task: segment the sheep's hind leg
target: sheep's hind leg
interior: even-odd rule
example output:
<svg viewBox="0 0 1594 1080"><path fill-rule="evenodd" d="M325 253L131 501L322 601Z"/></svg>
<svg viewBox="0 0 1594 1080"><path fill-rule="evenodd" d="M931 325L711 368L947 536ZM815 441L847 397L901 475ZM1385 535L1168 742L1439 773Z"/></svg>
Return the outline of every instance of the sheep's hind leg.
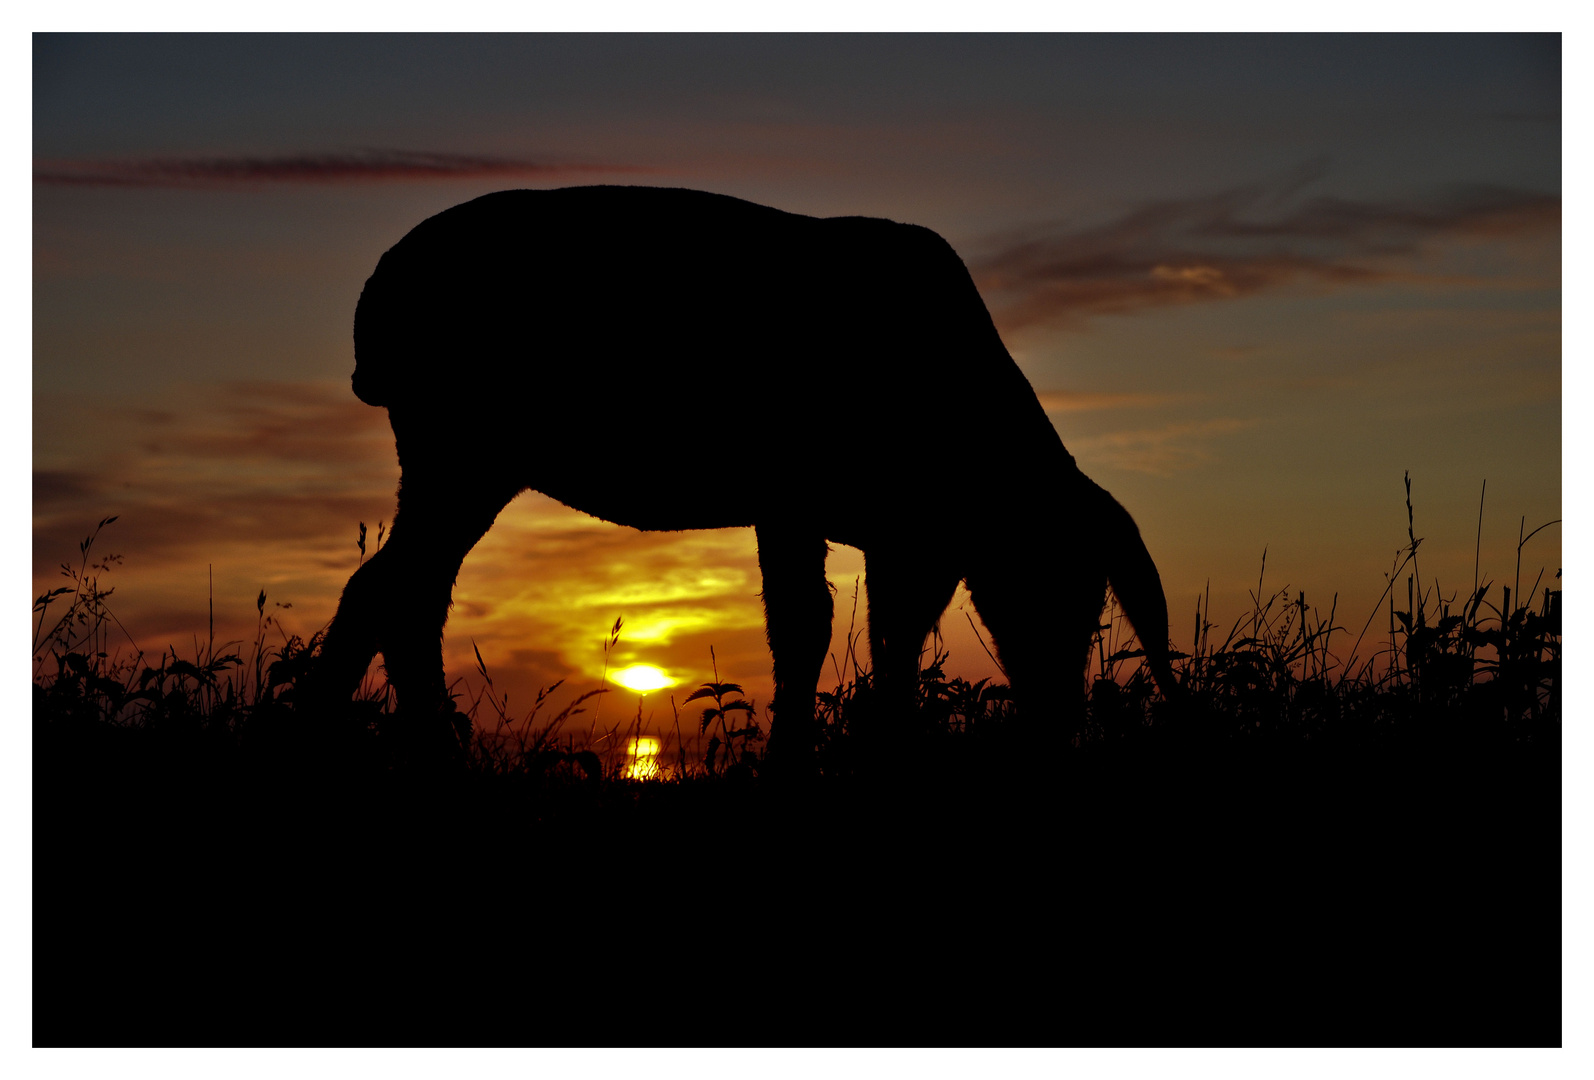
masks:
<svg viewBox="0 0 1594 1080"><path fill-rule="evenodd" d="M452 601L452 590L463 560L517 491L511 484L497 485L452 478L438 484L405 476L390 541L380 554L387 556L385 617L377 628L378 646L401 709L416 715L451 710L443 672L442 633Z"/></svg>
<svg viewBox="0 0 1594 1080"><path fill-rule="evenodd" d="M378 551L356 571L344 588L336 613L323 639L316 666L300 683L300 707L331 708L348 701L358 688L373 658L379 650L379 627L388 619L387 600L392 590L390 583L391 556L389 548Z"/></svg>
<svg viewBox="0 0 1594 1080"><path fill-rule="evenodd" d="M512 484L487 481L469 469L422 469L411 466L401 480L397 511L388 543L351 578L323 648L324 684L348 700L372 655L380 651L398 710L382 724L383 735L401 759L422 760L456 755L469 731L447 694L442 657L442 633L451 603L453 585L465 557L517 490Z"/></svg>

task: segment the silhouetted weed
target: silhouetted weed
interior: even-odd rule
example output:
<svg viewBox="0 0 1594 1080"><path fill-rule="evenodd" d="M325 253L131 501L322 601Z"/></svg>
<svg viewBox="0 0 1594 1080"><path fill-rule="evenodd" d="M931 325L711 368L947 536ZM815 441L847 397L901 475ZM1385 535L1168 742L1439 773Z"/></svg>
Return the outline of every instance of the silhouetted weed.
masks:
<svg viewBox="0 0 1594 1080"><path fill-rule="evenodd" d="M37 918L55 929L35 946L51 970L108 972L114 964L67 947L86 927L118 927L135 943L160 926L172 942L253 909L249 930L337 926L327 955L368 922L396 943L432 923L451 949L478 940L460 915L470 903L504 911L511 947L548 941L547 903L568 895L584 909L609 898L609 927L638 926L637 887L735 928L737 964L757 968L760 942L795 932L816 935L815 955L871 948L878 932L922 911L939 928L914 947L978 931L980 953L1026 958L1039 971L1257 971L1252 997L1137 1012L1170 1042L1557 1042L1556 979L1532 963L1558 954L1560 593L1482 581L1459 597L1422 581L1411 514L1406 545L1397 553L1381 608L1345 654L1335 601L1325 617L1293 590L1256 587L1249 608L1219 640L1202 597L1176 670L1182 695L1170 703L1147 677L1117 606L1106 609L1094 646L1080 731L1024 725L1004 685L946 676L947 650L934 636L920 674L917 716L883 761L859 758L854 733L875 707L872 672L857 654L856 610L830 689L817 694L819 784L786 786L759 774L764 729L738 684L716 675L684 699L707 707L684 725L672 699L673 729L643 756L644 705L624 721L600 721L601 687L556 706L557 683L516 711L476 652L478 688L455 682L458 711L441 727L398 715L378 673L344 709L315 712L295 699L321 644L287 633L260 593L254 639L141 654L109 608L115 556L95 556L103 520L34 608L35 837ZM1371 975L1354 992L1375 1006L1346 1019L1312 973L1353 968ZM779 935L727 902L783 897ZM1014 1041L1060 1041L1042 1019L1014 1030ZM41 999L44 1018L76 1015L66 994ZM595 930L575 941L597 967L606 940ZM145 1026L118 1039L157 1038L149 1010L135 1013ZM1261 974L1283 954L1300 970ZM1419 996L1431 1018L1411 1018Z"/></svg>
<svg viewBox="0 0 1594 1080"><path fill-rule="evenodd" d="M1407 477L1408 539L1395 558L1384 595L1387 635L1364 657L1373 615L1342 660L1331 645L1341 627L1336 596L1325 618L1300 592L1265 590L1266 551L1250 608L1216 641L1208 597L1197 598L1188 653L1174 653L1181 701L1167 702L1149 678L1126 622L1112 601L1094 640L1082 729L1046 735L1046 746L1023 745L1012 699L1004 685L946 676L947 653L935 634L920 674L916 723L901 735L904 755L960 755L970 768L1094 746L1152 746L1169 739L1210 750L1237 743L1283 744L1466 741L1484 743L1558 740L1560 717L1560 592L1520 588L1520 551L1534 533L1519 536L1517 582L1509 589L1481 580L1462 598L1422 581ZM262 591L257 599L257 631L251 643L194 640L189 658L170 647L148 659L113 613L102 580L121 560L93 551L108 517L82 541L77 562L61 564L67 583L35 599L34 713L44 747L119 729L210 748L217 755L270 746L274 757L316 757L334 744L375 772L406 768L410 757L437 752L394 715L386 681L368 681L337 718L299 716L295 689L315 663L320 639L286 634ZM660 741L644 736L643 714L601 728L595 706L585 734L567 726L608 691L602 687L582 693L545 718L559 684L543 689L525 713L513 715L477 650L478 691L465 690L450 735L466 774L559 784L630 783L644 776L682 783L756 773L765 732L738 684L715 677L682 702L710 701L688 739L676 724ZM857 655L857 589L843 656L831 658L835 684L817 695L820 772L837 779L855 773L851 734L875 705L871 670ZM618 618L604 642L606 659L623 631ZM1396 586L1404 576L1405 606L1396 606ZM358 544L363 561L366 533L362 522Z"/></svg>
<svg viewBox="0 0 1594 1080"><path fill-rule="evenodd" d="M750 745L764 740L764 733L754 720L755 705L741 698L744 689L738 684L718 681L717 660L711 647L711 661L715 678L713 682L703 684L687 696L683 703L712 698L714 704L704 709L699 722L699 735L707 734L713 729L705 749L703 760L704 769L710 775L717 775L738 764L751 765L756 756ZM741 728L732 727L731 713L741 713L745 722ZM724 754L718 753L723 746Z"/></svg>

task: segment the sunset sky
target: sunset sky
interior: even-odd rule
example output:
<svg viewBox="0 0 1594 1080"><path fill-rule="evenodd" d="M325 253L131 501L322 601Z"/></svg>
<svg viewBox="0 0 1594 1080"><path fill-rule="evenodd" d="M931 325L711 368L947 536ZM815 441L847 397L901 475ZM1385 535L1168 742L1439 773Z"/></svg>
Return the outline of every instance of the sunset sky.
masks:
<svg viewBox="0 0 1594 1080"><path fill-rule="evenodd" d="M480 36L35 37L33 57L33 562L36 593L48 589L98 519L119 514L100 544L123 557L111 606L142 647L190 654L205 628L211 567L218 638L252 639L259 590L291 633L323 627L358 560L357 525L391 521L398 470L385 414L352 395L354 302L381 254L425 217L494 189L605 183L702 188L809 215L876 215L934 228L964 257L1006 341L1081 467L1135 515L1166 586L1175 645L1189 647L1197 596L1208 590L1220 635L1250 603L1266 548L1264 596L1288 585L1326 615L1335 595L1345 650L1374 611L1407 526L1402 472L1410 471L1423 578L1448 597L1471 590L1476 544L1483 578L1513 584L1519 532L1561 517L1561 42L1557 36ZM529 492L515 501L464 564L446 637L450 676L474 676L473 640L514 708L560 677L571 694L598 685L608 627L625 619L612 666L653 663L675 679L677 701L717 665L764 705L771 687L752 530L650 535L604 523ZM593 403L525 402L527 452L550 410L589 409L592 440L627 440L644 475L660 443L687 439L704 445L702 473L652 477L665 490L713 483L713 452L756 436L756 404L729 398L722 413L660 418L655 430L616 431ZM942 625L956 674L993 675L961 589ZM1522 549L1522 587L1560 587L1561 529L1552 525ZM862 555L837 546L830 559L840 656ZM980 527L981 491L943 491L950 529ZM837 499L869 497L843 442L834 447ZM923 482L933 491L937 460L960 453L958 431L925 448ZM668 718L667 691L644 706Z"/></svg>

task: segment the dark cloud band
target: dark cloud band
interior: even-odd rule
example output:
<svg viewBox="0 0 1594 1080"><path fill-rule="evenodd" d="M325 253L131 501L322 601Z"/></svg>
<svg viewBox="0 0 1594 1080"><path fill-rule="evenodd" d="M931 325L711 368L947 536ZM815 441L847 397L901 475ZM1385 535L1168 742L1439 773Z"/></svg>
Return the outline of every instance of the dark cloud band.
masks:
<svg viewBox="0 0 1594 1080"><path fill-rule="evenodd" d="M212 187L286 183L295 184L358 183L450 180L511 176L550 177L604 173L631 173L647 171L635 166L594 163L548 163L516 158L392 150L372 150L350 153L267 156L221 156L131 159L92 161L48 161L35 163L34 182L53 185L132 187Z"/></svg>

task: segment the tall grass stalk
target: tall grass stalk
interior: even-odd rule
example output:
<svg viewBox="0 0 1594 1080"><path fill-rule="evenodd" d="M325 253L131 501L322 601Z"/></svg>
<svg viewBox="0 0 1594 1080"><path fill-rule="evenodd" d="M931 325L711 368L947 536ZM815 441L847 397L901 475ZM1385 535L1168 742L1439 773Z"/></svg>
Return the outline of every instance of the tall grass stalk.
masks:
<svg viewBox="0 0 1594 1080"><path fill-rule="evenodd" d="M1475 560L1475 586L1463 597L1422 576L1409 474L1406 482L1407 542L1395 553L1383 592L1346 651L1336 592L1325 617L1299 589L1266 590L1266 549L1248 607L1217 640L1209 585L1195 600L1189 651L1173 654L1181 701L1176 709L1151 681L1131 628L1111 599L1091 645L1083 725L1054 737L1070 747L1143 741L1176 732L1219 746L1234 740L1312 741L1401 739L1558 740L1561 711L1561 592L1543 585L1543 571L1525 593L1520 588L1522 551L1551 521L1529 532L1521 521L1512 588L1496 587ZM293 731L299 755L319 754L323 738L295 720L297 686L316 661L322 633L303 639L282 625L283 602L268 613L265 589L257 597L257 628L249 643L194 639L191 660L169 646L152 662L108 605L114 591L102 581L122 560L95 550L112 517L101 520L80 544L78 559L60 566L66 582L34 600L33 673L36 729L64 737L96 728L143 730L241 748L263 733ZM473 641L478 688L461 678L450 688L462 706L456 725L464 767L485 777L567 777L580 782L632 783L640 773L677 782L752 774L761 766L765 731L738 683L722 679L712 650L713 677L680 703L704 702L695 730L683 732L679 706L671 696L672 725L645 768L640 741L650 726L642 698L626 720L600 725L601 684L554 708L562 681L540 690L528 709L517 714ZM988 678L972 682L945 674L949 658L937 628L922 654L916 720L904 737L995 745L1018 728L1009 688ZM837 776L851 772L853 732L874 706L873 671L858 651L857 581L842 654L829 659L836 682L816 695L821 770ZM379 769L403 766L389 747L394 704L391 688L376 667L348 709L358 743ZM604 680L624 623L617 618L603 641ZM1367 655L1369 632L1381 613L1388 617L1387 637ZM1014 758L1037 750L1010 741L1003 751ZM590 711L587 730L571 731L572 720Z"/></svg>

